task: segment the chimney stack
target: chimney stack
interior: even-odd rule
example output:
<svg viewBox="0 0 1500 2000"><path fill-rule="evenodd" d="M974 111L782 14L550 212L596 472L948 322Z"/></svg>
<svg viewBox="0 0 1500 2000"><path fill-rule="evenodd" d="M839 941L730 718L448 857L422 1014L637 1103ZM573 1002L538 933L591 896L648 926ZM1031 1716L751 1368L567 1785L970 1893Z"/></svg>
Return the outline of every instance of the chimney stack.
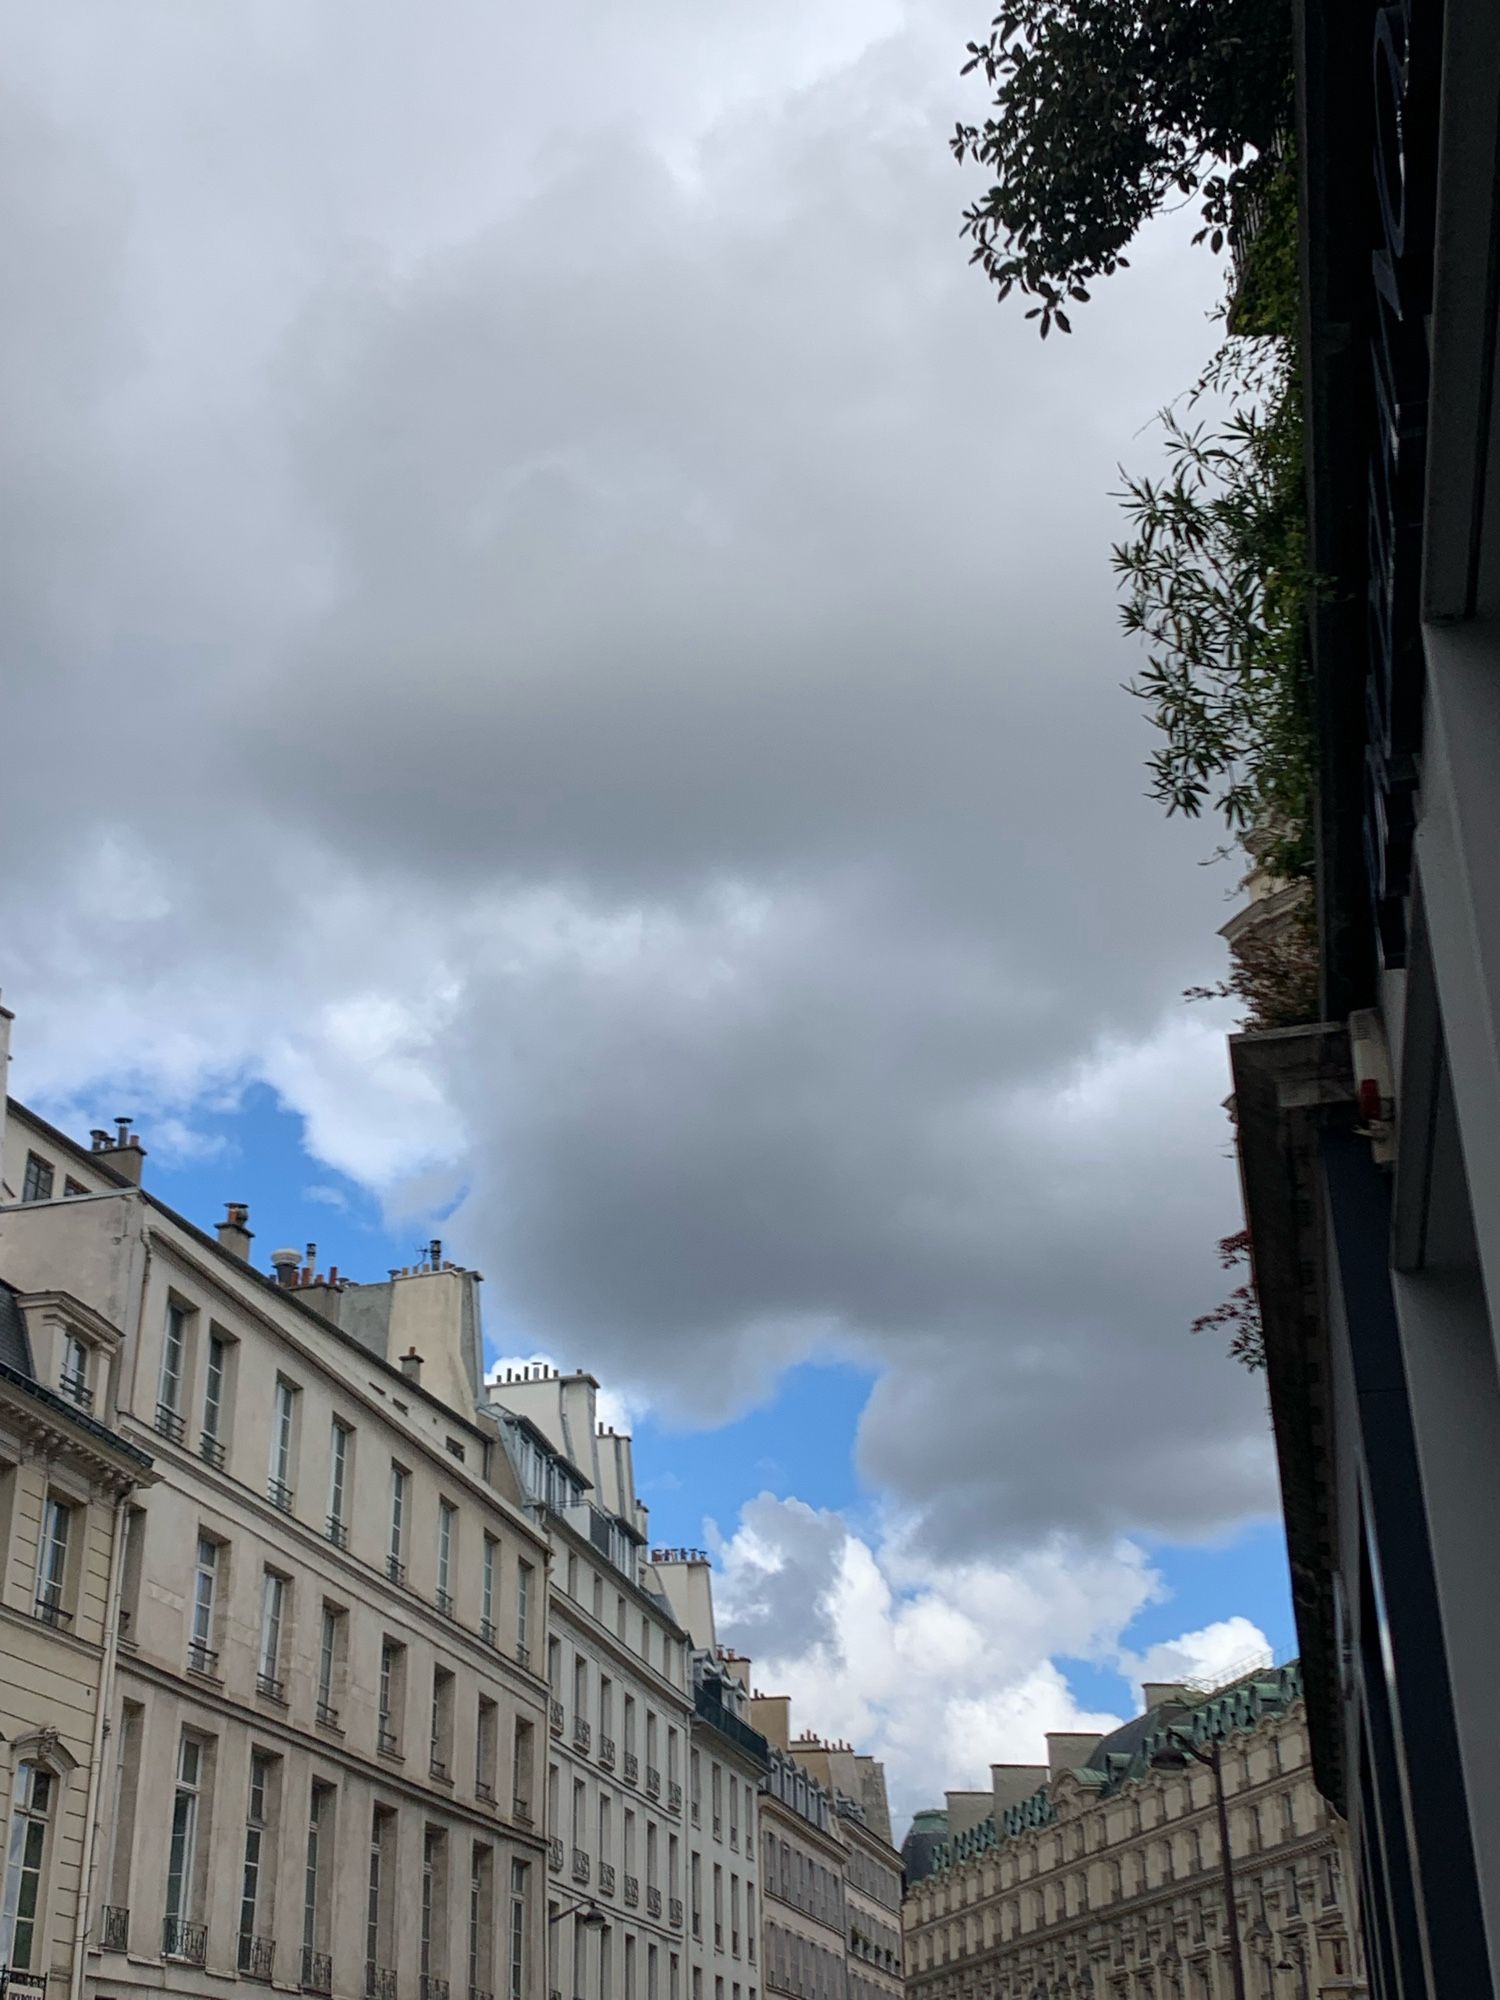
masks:
<svg viewBox="0 0 1500 2000"><path fill-rule="evenodd" d="M91 1151L123 1179L135 1186L141 1185L145 1152L138 1137L130 1129L134 1121L129 1117L117 1116L115 1137L100 1127L91 1131Z"/></svg>
<svg viewBox="0 0 1500 2000"><path fill-rule="evenodd" d="M400 1366L403 1377L415 1384L420 1384L422 1364L422 1357L413 1346L407 1353L400 1358Z"/></svg>
<svg viewBox="0 0 1500 2000"><path fill-rule="evenodd" d="M278 1285L284 1288L294 1288L297 1283L301 1259L300 1254L295 1248L282 1248L272 1252L271 1261Z"/></svg>
<svg viewBox="0 0 1500 2000"><path fill-rule="evenodd" d="M253 1233L248 1226L248 1204L236 1202L227 1202L225 1218L217 1225L217 1238L221 1247L243 1261L249 1262Z"/></svg>

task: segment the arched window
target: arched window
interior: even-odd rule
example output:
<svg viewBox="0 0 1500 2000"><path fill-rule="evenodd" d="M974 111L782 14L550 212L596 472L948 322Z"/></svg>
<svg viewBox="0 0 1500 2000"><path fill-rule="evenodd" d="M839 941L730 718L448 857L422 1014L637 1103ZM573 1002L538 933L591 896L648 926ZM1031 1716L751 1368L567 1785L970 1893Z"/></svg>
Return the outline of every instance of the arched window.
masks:
<svg viewBox="0 0 1500 2000"><path fill-rule="evenodd" d="M0 1906L0 1961L18 1970L36 1970L43 1956L43 1929L48 1903L45 1888L58 1788L57 1775L44 1764L28 1759L16 1766L11 1824L7 1844L3 1896Z"/></svg>

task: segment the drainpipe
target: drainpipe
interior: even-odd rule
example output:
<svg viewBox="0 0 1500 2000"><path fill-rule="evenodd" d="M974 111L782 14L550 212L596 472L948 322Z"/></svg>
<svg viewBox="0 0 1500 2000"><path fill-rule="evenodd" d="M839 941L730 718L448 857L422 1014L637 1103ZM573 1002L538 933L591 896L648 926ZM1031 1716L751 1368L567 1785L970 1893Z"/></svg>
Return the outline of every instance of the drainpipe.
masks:
<svg viewBox="0 0 1500 2000"><path fill-rule="evenodd" d="M120 1601L122 1597L126 1507L135 1489L133 1482L120 1493L115 1501L110 1571L106 1600L105 1630L102 1650L85 1814L85 1836L80 1868L78 1900L69 1987L69 2000L81 2000L100 1831L103 1757L117 1660Z"/></svg>

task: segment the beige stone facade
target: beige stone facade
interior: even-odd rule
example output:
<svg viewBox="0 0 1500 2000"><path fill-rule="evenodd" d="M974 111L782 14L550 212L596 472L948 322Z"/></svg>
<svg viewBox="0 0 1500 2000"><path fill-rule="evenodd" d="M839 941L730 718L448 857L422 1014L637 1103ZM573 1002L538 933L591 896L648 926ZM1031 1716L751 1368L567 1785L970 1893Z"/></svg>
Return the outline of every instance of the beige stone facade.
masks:
<svg viewBox="0 0 1500 2000"><path fill-rule="evenodd" d="M1184 1689L1148 1688L1149 1713L1107 1738L1051 1737L1048 1767L995 1767L995 1803L986 1817L951 1835L937 1850L932 1874L909 1886L904 1911L909 1993L917 2000L1036 2000L1036 1996L1083 1996L1083 2000L1232 2000L1213 1774L1189 1757L1176 1770L1154 1767L1151 1755L1173 1728L1218 1749L1229 1812L1231 1851L1248 2000L1329 2000L1365 1992L1363 1966L1345 1867L1343 1832L1313 1785L1304 1711L1295 1667L1249 1677L1210 1696Z"/></svg>
<svg viewBox="0 0 1500 2000"><path fill-rule="evenodd" d="M356 2000L412 1995L537 2000L547 1991L542 1772L548 1713L545 1680L547 1542L529 1518L494 1423L477 1410L467 1353L478 1353L474 1279L438 1259L379 1285L358 1287L281 1258L279 1283L250 1267L248 1218L233 1210L215 1238L192 1227L137 1187L140 1148L80 1150L12 1104L6 1144L6 1180L25 1161L21 1198L0 1212L0 1276L24 1299L48 1299L85 1336L95 1415L126 1444L150 1453L156 1482L134 1493L121 1520L112 1600L104 1514L79 1539L74 1625L48 1642L78 1652L77 1683L106 1689L96 1852L85 1862L86 1988L114 1995L216 1994L252 1981ZM35 1469L17 1465L5 1587L13 1600L31 1589ZM59 1677L53 1705L74 1756L87 1714ZM57 1840L54 1930L71 1922L66 1877L78 1839Z"/></svg>
<svg viewBox="0 0 1500 2000"><path fill-rule="evenodd" d="M596 1379L538 1367L489 1381L486 1392L520 1488L552 1550L548 1643L549 1723L546 1808L549 1833L550 1990L573 2000L689 2000L685 1782L692 1703L689 1639L655 1580L645 1549L646 1510L635 1494L631 1441L598 1423Z"/></svg>

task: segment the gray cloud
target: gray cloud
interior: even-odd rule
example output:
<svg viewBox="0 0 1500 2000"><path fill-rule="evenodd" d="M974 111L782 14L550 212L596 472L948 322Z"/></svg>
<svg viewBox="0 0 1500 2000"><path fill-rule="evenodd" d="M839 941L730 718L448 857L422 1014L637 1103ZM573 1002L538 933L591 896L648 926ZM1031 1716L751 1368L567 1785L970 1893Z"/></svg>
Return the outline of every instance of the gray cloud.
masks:
<svg viewBox="0 0 1500 2000"><path fill-rule="evenodd" d="M1209 273L1168 229L1061 343L993 311L954 237L964 187L944 156L967 10L845 4L703 11L657 0L622 26L567 4L534 33L459 7L444 45L391 6L368 9L355 50L330 16L274 5L245 18L124 36L108 11L28 21L14 59L26 173L0 176L13 305L0 331L0 391L24 449L3 500L28 530L6 559L8 727L0 917L34 1074L56 1093L131 1067L178 1099L236 1072L273 1081L331 1162L381 1187L435 1162L471 1190L449 1233L484 1266L500 1333L591 1364L701 1421L744 1404L801 1353L834 1347L883 1370L860 1434L861 1468L945 1549L1126 1526L1203 1529L1269 1502L1269 1460L1256 1393L1184 1330L1220 1286L1211 1246L1234 1223L1217 1054L1176 1007L1179 988L1211 971L1225 880L1194 867L1204 836L1162 824L1146 800L1107 572L1114 462L1200 359Z"/></svg>

